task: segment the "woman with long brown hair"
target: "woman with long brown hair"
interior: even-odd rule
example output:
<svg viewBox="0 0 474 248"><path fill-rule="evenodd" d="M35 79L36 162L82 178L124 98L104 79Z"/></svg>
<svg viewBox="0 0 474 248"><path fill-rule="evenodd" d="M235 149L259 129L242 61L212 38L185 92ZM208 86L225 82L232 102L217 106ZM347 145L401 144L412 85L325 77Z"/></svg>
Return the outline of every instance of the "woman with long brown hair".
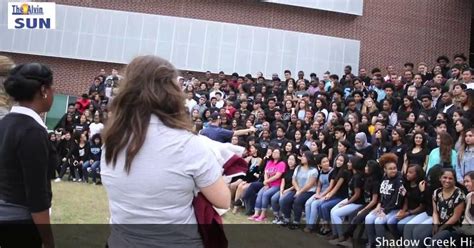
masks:
<svg viewBox="0 0 474 248"><path fill-rule="evenodd" d="M230 208L230 193L221 175L222 168L208 144L207 138L192 133L192 124L184 105L185 98L176 80L177 72L174 66L164 59L153 56L142 56L134 59L125 69L125 76L116 95L111 104L111 114L104 132L104 149L101 166L101 177L108 194L112 224L196 224L196 217L192 205L195 190L200 190L213 205L219 208ZM108 241L110 247L137 246L129 243L139 237L141 247L158 243L169 246L177 244L199 247L203 245L196 225L160 228L147 229L145 237L142 228L132 228L128 225L114 225Z"/></svg>
<svg viewBox="0 0 474 248"><path fill-rule="evenodd" d="M434 166L438 164L449 165L453 168L457 168L458 161L457 158L457 152L453 148L454 145L452 137L447 132L441 131L437 136L436 140L438 147L432 150L428 158L428 164L426 170L427 175L430 169Z"/></svg>

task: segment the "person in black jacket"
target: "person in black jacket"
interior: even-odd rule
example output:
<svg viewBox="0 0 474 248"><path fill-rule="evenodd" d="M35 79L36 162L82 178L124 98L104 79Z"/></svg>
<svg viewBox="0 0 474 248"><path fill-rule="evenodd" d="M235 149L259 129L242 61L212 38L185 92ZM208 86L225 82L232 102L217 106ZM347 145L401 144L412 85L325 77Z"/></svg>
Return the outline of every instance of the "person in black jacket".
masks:
<svg viewBox="0 0 474 248"><path fill-rule="evenodd" d="M82 166L82 170L84 181L84 182L88 183L89 175L89 173L91 173L94 184L97 184L97 176L100 172L100 162L102 150L102 140L100 134L95 134L92 138L92 142L90 146L89 153L89 159L84 162Z"/></svg>
<svg viewBox="0 0 474 248"><path fill-rule="evenodd" d="M76 139L77 145L75 148L74 153L74 157L78 159L76 159L77 163L74 163L74 174L75 178L72 180L75 181L81 182L83 177L83 170L82 170L85 163L90 160L90 145L87 138L86 134L82 133L84 134L79 135L78 139Z"/></svg>
<svg viewBox="0 0 474 248"><path fill-rule="evenodd" d="M20 64L12 69L4 84L5 91L18 103L0 122L0 247L54 247L54 240L50 225L50 217L49 210L51 206L52 194L50 181L52 172L54 168L54 160L55 152L48 138L47 128L39 115L49 111L53 102L54 90L52 86L53 82L53 73L47 66L37 63Z"/></svg>
<svg viewBox="0 0 474 248"><path fill-rule="evenodd" d="M76 145L75 141L72 139L70 131L66 131L63 138L60 143L59 146L58 152L61 160L59 176L56 178L55 182L60 182L65 174L69 167L70 171L69 179L72 179L72 177L74 170L74 153Z"/></svg>
<svg viewBox="0 0 474 248"><path fill-rule="evenodd" d="M385 233L385 225L389 219L396 215L403 201L403 197L400 193L400 191L403 186L402 174L397 171L397 163L398 159L396 155L392 153L386 153L380 157L379 162L385 171L385 175L380 185L380 200L376 208L366 217L365 222L369 245L375 248L376 241L376 237L384 237Z"/></svg>

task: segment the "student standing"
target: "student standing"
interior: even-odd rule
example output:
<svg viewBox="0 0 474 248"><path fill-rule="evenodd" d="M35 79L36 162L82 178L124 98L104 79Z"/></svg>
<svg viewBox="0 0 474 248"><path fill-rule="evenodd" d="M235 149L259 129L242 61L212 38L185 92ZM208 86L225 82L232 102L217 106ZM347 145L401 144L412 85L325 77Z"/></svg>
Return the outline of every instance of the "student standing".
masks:
<svg viewBox="0 0 474 248"><path fill-rule="evenodd" d="M47 129L40 116L41 113L48 112L52 106L54 91L52 86L53 82L53 73L47 66L37 63L17 65L10 73L4 84L6 92L18 103L0 122L0 224L4 224L0 232L0 247L54 247L54 241L50 225L50 219L49 210L51 206L52 194L50 181L52 172L54 168L54 150L48 139ZM11 228L10 224L26 224L16 228Z"/></svg>

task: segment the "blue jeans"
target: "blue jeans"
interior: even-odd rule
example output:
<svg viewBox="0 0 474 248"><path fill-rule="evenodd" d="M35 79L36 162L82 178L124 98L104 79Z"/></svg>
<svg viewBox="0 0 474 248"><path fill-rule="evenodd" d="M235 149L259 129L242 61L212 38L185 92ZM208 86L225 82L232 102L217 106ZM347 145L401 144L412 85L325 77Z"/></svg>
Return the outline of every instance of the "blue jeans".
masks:
<svg viewBox="0 0 474 248"><path fill-rule="evenodd" d="M416 225L416 226L413 231L413 239L415 240L419 240L420 242L420 246L418 247L424 247L424 246L423 242L424 238L433 236L432 235L433 227L432 222L433 224L433 220L432 217L430 217L424 221L419 225Z"/></svg>
<svg viewBox="0 0 474 248"><path fill-rule="evenodd" d="M342 225L344 217L349 216L357 211L363 207L363 205L361 204L357 204L353 203L342 206L341 205L349 199L345 199L337 204L336 206L331 209L330 213L331 217L332 231L333 234L338 236L338 237L342 238L344 233L343 234Z"/></svg>
<svg viewBox="0 0 474 248"><path fill-rule="evenodd" d="M260 189L264 186L262 182L257 182L259 181L251 183L245 192L243 192L242 200L244 201L245 205L246 211L249 212L253 211L255 207L255 203L256 201L257 195Z"/></svg>
<svg viewBox="0 0 474 248"><path fill-rule="evenodd" d="M314 193L315 192L306 192L302 193L296 197L295 198L296 191L292 190L285 194L280 201L283 215L285 219L289 220L291 216L291 212L293 209L294 217L294 222L298 223L300 222L303 210L303 207L306 202Z"/></svg>
<svg viewBox="0 0 474 248"><path fill-rule="evenodd" d="M403 235L403 230L406 224L416 216L414 215L409 215L400 220L396 219L396 216L392 217L393 219L388 220L388 227L390 231L395 238L397 238Z"/></svg>
<svg viewBox="0 0 474 248"><path fill-rule="evenodd" d="M413 216L413 218L407 222L403 229L403 238L407 240L414 240L415 233L414 232L415 228L417 228L420 226L417 226L428 220L430 220L431 217L425 212L420 213L420 214Z"/></svg>
<svg viewBox="0 0 474 248"><path fill-rule="evenodd" d="M385 224L387 224L388 220L395 216L399 210L393 210L389 212L389 213L382 217L379 217L378 214L373 211L367 215L365 219L366 231L369 243L369 244L374 245L375 245L376 239L378 237L384 237L385 235Z"/></svg>
<svg viewBox="0 0 474 248"><path fill-rule="evenodd" d="M320 205L324 202L322 199L316 199L312 196L306 201L305 205L306 221L306 223L308 228L312 229L314 224L316 223L319 217L318 214L318 209Z"/></svg>
<svg viewBox="0 0 474 248"><path fill-rule="evenodd" d="M94 161L91 165L90 161L85 161L87 162L84 162L82 167L84 180L87 182L88 182L89 175L88 168L91 168L91 172L93 180L93 182L96 182L97 174L97 170L100 169L100 161Z"/></svg>
<svg viewBox="0 0 474 248"><path fill-rule="evenodd" d="M320 213L323 219L324 220L328 222L332 219L331 218L330 212L333 207L343 200L343 199L337 197L325 201L320 205L319 210L320 208Z"/></svg>
<svg viewBox="0 0 474 248"><path fill-rule="evenodd" d="M257 195L257 197L255 207L255 211L264 210L266 210L269 205L271 197L277 192L279 191L279 186L275 186L268 188L269 187L265 187L261 188Z"/></svg>

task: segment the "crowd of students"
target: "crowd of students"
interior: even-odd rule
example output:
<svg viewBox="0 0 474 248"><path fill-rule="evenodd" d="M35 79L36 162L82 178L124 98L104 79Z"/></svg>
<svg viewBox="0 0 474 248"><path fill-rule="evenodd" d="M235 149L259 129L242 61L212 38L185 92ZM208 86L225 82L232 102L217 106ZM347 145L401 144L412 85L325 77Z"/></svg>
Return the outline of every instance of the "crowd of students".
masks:
<svg viewBox="0 0 474 248"><path fill-rule="evenodd" d="M60 182L64 177L68 173L68 181L88 183L90 178L94 184L100 184L100 164L102 149L102 139L101 134L104 128L104 124L108 117L109 112L107 108L109 100L113 99L115 90L121 77L116 69L112 69L112 75L106 76L105 71L102 69L91 85L88 93L83 94L75 103L69 104L67 111L54 128L54 132L49 133L49 139L53 146L57 151L58 159L54 177L56 182Z"/></svg>
<svg viewBox="0 0 474 248"><path fill-rule="evenodd" d="M460 223L472 223L473 211L471 207L474 175L474 144L472 124L474 120L474 70L468 66L464 55L456 54L452 65L447 56L440 56L430 71L426 63L405 63L401 69L391 65L382 70L376 67L369 72L363 67L355 76L350 66L346 66L342 76L327 72L319 76L312 72L308 79L301 70L294 79L291 71L285 70L283 80L276 73L268 80L262 74L241 76L234 72L229 80L222 71L216 78L209 71L203 80L195 79L192 73L177 79L187 97L185 104L194 123L194 131L216 140L247 147L248 174L233 179L229 186L233 194L234 214L244 207L250 221L266 222L271 208L273 215L273 223L327 236L333 244L352 245L351 239L357 226L365 226L369 246L376 246L376 238L390 233L392 237L419 238L431 236L436 240L467 233Z"/></svg>
<svg viewBox="0 0 474 248"><path fill-rule="evenodd" d="M358 75L354 75L350 66L346 66L342 76L327 72L319 76L312 72L308 79L301 70L294 79L291 71L285 70L283 80L275 72L269 80L261 74L241 76L234 72L229 79L222 71L216 77L209 71L204 78L198 80L191 72L177 80L186 96L185 104L194 125L193 131L222 142L230 142L247 148L245 159L249 166L245 176L233 178L229 186L233 194L234 214L244 207L250 221L267 222L269 208L273 213L272 223L327 236L333 244L352 245L351 239L357 226L364 224L370 246L374 246L376 238L384 236L387 230L393 237L418 238L433 235L435 239L463 234L462 222L472 223L473 212L471 207L474 175L474 130L472 126L474 119L474 70L468 66L464 55L456 54L452 66L447 56L440 56L431 71L425 63L406 63L399 69L392 65L386 67L386 72L376 67L369 72L364 68L360 69ZM92 175L94 183L100 176L101 131L108 116L107 101L111 100L121 78L115 69L108 78L102 70L86 94L70 107L49 137L59 152L56 182L60 181L69 169L69 180L87 182Z"/></svg>

